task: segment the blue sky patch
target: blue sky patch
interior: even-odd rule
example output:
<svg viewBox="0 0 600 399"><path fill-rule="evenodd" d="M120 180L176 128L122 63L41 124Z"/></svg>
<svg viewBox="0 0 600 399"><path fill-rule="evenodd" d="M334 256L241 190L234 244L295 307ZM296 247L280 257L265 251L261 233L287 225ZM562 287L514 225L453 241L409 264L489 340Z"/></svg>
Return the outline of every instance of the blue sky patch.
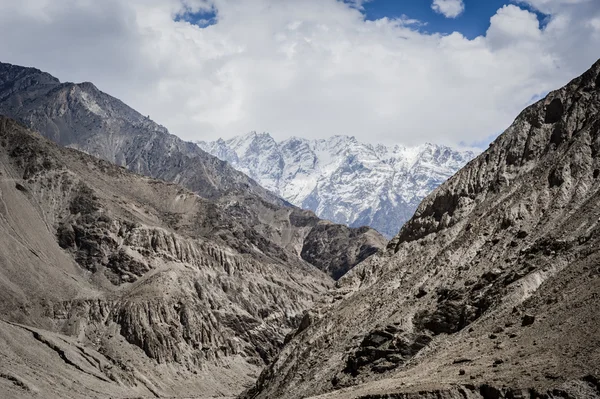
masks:
<svg viewBox="0 0 600 399"><path fill-rule="evenodd" d="M405 16L411 19L416 19L424 23L418 29L423 32L449 34L456 31L462 33L465 37L472 39L478 36L485 35L490 23L490 18L503 6L509 4L516 4L520 7L536 13L542 27L546 25L547 17L523 4L504 0L465 0L465 11L456 18L449 18L437 13L431 8L432 0L407 0L403 1L391 0L373 0L363 4L364 12L368 20L376 20L384 17L393 18L398 18Z"/></svg>
<svg viewBox="0 0 600 399"><path fill-rule="evenodd" d="M503 6L509 4L515 4L536 14L543 28L547 23L549 17L520 2L503 0L464 0L465 6L464 12L455 18L448 18L441 14L435 12L432 8L432 0L371 0L364 3L362 11L367 20L375 20L383 18L401 18L405 17L420 21L421 25L413 25L413 27L424 33L434 33L449 34L458 31L470 40L478 36L485 35L490 23L490 18ZM185 12L176 16L174 21L185 21L203 28L213 25L217 23L217 11L213 9L209 11ZM352 0L341 0L350 5L356 3Z"/></svg>
<svg viewBox="0 0 600 399"><path fill-rule="evenodd" d="M217 15L216 10L212 9L209 11L202 10L198 12L190 12L188 11L178 15L175 17L175 21L184 21L198 26L204 28L216 24L217 20Z"/></svg>

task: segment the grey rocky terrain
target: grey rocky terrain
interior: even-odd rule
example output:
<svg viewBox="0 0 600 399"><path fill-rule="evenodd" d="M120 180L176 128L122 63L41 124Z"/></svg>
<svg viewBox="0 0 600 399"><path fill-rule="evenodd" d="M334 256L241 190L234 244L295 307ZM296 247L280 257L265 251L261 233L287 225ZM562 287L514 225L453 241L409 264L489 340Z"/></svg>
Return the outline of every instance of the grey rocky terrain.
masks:
<svg viewBox="0 0 600 399"><path fill-rule="evenodd" d="M245 175L237 172L218 159L207 154L192 143L185 142L177 137L168 133L167 129L139 113L117 99L101 91L89 82L77 84L68 82L62 83L51 75L34 68L28 68L0 62L0 114L11 117L60 145L78 149L126 168L137 173L184 185L205 198L215 199L231 193L250 192L273 203L284 203L280 199L258 185Z"/></svg>
<svg viewBox="0 0 600 399"><path fill-rule="evenodd" d="M509 128L491 144L489 148L423 200L415 214L389 244L385 253L376 255L359 264L339 280L328 301L314 307L289 342L243 398L407 398L600 398L600 141L600 60L586 73L523 111Z"/></svg>
<svg viewBox="0 0 600 399"><path fill-rule="evenodd" d="M331 286L333 280L284 246L266 251L222 224L239 223L217 204L177 185L136 175L120 167L75 150L61 148L7 118L0 118L0 360L0 390L2 398L29 397L36 392L44 398L97 397L202 397L234 395L253 381L257 373L277 352L288 332L298 325L305 311Z"/></svg>
<svg viewBox="0 0 600 399"><path fill-rule="evenodd" d="M316 266L325 261L318 256L319 250L327 261L327 267L347 268L383 245L383 238L370 229L350 236L350 229L319 220L312 213L285 205L249 180L241 187L203 197L180 186L133 174L125 169L71 149L61 149L5 117L0 120L2 224L0 330L2 334L0 384L7 397L28 397L36 392L46 397L105 397L154 396L202 397L235 395L252 383L261 367L276 354L287 332L298 325L304 312L331 286L333 280L300 257L303 250L309 251ZM341 231L351 254L336 264L317 232ZM253 183L259 195L244 186ZM234 178L245 179L243 175L233 171ZM226 168L223 162L206 158ZM72 390L75 381L82 382Z"/></svg>
<svg viewBox="0 0 600 399"><path fill-rule="evenodd" d="M232 397L251 385L262 367L271 360L283 344L288 333L300 325L305 311L321 298L341 274L385 246L386 240L371 228L353 229L320 220L311 212L291 206L227 164L172 135L162 127L89 84L64 83L36 69L0 63L0 112L19 121L0 116L0 195L2 208L0 230L0 392L6 397L84 398L93 397ZM46 137L68 148L60 148Z"/></svg>
<svg viewBox="0 0 600 399"><path fill-rule="evenodd" d="M496 398L600 398L600 205L600 60L585 74L523 111L511 126L484 152L423 200L414 215L382 252L383 238L370 228L353 229L320 220L311 212L291 206L223 162L184 142L90 84L62 83L38 70L0 64L0 112L18 119L0 118L0 398L90 398L203 398L230 397L255 398L404 398ZM62 148L42 136L74 149Z"/></svg>

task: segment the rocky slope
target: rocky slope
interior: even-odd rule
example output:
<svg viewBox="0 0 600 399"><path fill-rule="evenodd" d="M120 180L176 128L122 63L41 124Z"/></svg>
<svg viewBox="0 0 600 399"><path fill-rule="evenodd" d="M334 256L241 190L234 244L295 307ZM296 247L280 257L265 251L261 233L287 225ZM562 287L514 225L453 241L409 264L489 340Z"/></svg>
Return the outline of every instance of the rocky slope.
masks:
<svg viewBox="0 0 600 399"><path fill-rule="evenodd" d="M413 214L422 199L474 157L474 152L454 149L444 146L429 144L411 148L396 146L372 145L359 142L354 137L335 136L325 140L310 140L298 138L277 142L267 133L259 134L252 132L247 135L236 137L226 141L197 142L201 148L225 161L254 179L263 186L297 206L314 211L321 218L353 227L369 225L389 238L394 236L400 228Z"/></svg>
<svg viewBox="0 0 600 399"><path fill-rule="evenodd" d="M219 159L204 152L194 144L182 141L162 127L116 99L100 91L91 83L62 83L50 75L35 69L0 63L0 113L13 118L61 145L81 150L140 174L180 184L204 198L219 202L221 212L213 211L211 223L238 238L240 243L246 241L266 252L280 252L285 249L305 258L315 265L338 277L356 264L385 246L386 239L371 229L356 230L319 220L313 213L292 206ZM221 211L231 216L226 220L222 220ZM343 247L347 253L334 257Z"/></svg>
<svg viewBox="0 0 600 399"><path fill-rule="evenodd" d="M29 397L36 392L44 398L168 396L201 397L234 395L253 381L261 367L275 355L288 332L298 325L303 314L334 280L297 256L293 248L263 246L238 232L244 225L226 205L205 199L182 187L130 173L124 169L75 150L61 148L7 118L0 117L0 320L0 390L2 398Z"/></svg>
<svg viewBox="0 0 600 399"><path fill-rule="evenodd" d="M263 372L255 388L244 396L250 398L345 398L600 398L600 268L600 60L585 74L523 111L511 126L479 156L421 202L415 214L390 243L385 254L367 259L342 278L328 303L316 307L272 365Z"/></svg>

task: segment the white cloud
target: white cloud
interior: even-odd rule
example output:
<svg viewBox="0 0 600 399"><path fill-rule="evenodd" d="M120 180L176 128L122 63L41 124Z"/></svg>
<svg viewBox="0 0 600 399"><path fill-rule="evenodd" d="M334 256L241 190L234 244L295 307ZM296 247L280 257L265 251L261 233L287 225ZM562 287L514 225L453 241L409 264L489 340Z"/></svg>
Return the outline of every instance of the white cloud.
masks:
<svg viewBox="0 0 600 399"><path fill-rule="evenodd" d="M504 48L518 46L522 46L533 43L536 45L543 40L543 33L540 29L540 24L537 18L536 14L520 8L514 5L506 5L497 11L497 12L491 19L491 23L486 35L486 39L490 45L492 49Z"/></svg>
<svg viewBox="0 0 600 399"><path fill-rule="evenodd" d="M526 4L536 9L541 12L549 14L560 11L563 7L570 7L577 6L581 4L595 1L597 0L516 0L520 3Z"/></svg>
<svg viewBox="0 0 600 399"><path fill-rule="evenodd" d="M18 2L0 1L0 60L7 62L35 66L68 81L93 81L99 88L119 98L186 139L216 139L255 130L272 132L278 139L294 135L312 138L340 134L354 135L363 140L412 144L426 141L450 143L479 141L503 130L532 98L562 85L589 67L600 55L600 4L596 1L528 0L529 5L554 10L543 30L535 15L512 4L500 9L491 20L487 33L470 41L458 32L447 36L421 33L411 18L366 20L360 9L338 0L179 0L22 0ZM184 21L175 22L176 15L216 9L215 24L203 29Z"/></svg>
<svg viewBox="0 0 600 399"><path fill-rule="evenodd" d="M448 18L456 18L465 11L465 5L463 0L433 0L432 6L431 6L434 11L443 15Z"/></svg>
<svg viewBox="0 0 600 399"><path fill-rule="evenodd" d="M345 2L355 8L359 9L363 9L363 5L366 3L373 1L374 0L342 0Z"/></svg>

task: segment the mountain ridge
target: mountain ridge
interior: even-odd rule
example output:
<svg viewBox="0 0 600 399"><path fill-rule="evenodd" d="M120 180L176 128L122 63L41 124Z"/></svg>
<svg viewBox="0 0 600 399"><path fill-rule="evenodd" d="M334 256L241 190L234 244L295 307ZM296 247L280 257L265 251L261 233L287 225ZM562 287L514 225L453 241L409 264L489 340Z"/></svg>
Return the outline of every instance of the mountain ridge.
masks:
<svg viewBox="0 0 600 399"><path fill-rule="evenodd" d="M386 240L372 229L352 229L319 219L311 212L294 207L222 161L168 133L166 129L89 83L65 83L36 69L0 63L0 113L15 119L0 116L0 269L0 356L8 360L0 365L0 389L19 399L40 391L47 397L89 397L101 392L101 396L132 397L192 396L199 392L206 396L235 395L253 381L261 367L272 358L315 300L319 300L337 277L385 246ZM70 389L73 381L83 381L81 386Z"/></svg>
<svg viewBox="0 0 600 399"><path fill-rule="evenodd" d="M10 81L16 70L0 64L0 108L21 117L18 122L0 116L0 357L0 389L12 398L44 397L153 397L232 396L249 387L241 398L428 399L600 398L600 326L597 321L600 299L600 59L588 72L524 110L503 134L483 153L430 193L383 251L379 251L380 237L367 227L353 229L317 219L312 212L288 206L221 161L194 149L186 156L186 146L147 121L133 126L125 109L121 120L90 84L63 85L37 72ZM143 176L80 151L88 149L125 161L127 167L156 177ZM79 149L62 148L22 126L21 122L67 143ZM207 168L199 178L185 172L193 165ZM108 141L121 145L114 154ZM259 368L268 363L254 384ZM347 164L360 170L360 162Z"/></svg>
<svg viewBox="0 0 600 399"><path fill-rule="evenodd" d="M196 142L202 149L215 156L230 163L233 167L245 173L266 188L299 207L313 211L322 218L353 227L369 225L389 238L394 236L405 221L410 218L422 198L449 177L475 155L471 152L428 143L415 147L375 145L358 141L355 137L338 135L325 139L310 140L294 137L276 142L269 133L251 132L228 140L219 139L212 142Z"/></svg>
<svg viewBox="0 0 600 399"><path fill-rule="evenodd" d="M0 113L16 119L61 145L78 149L136 172L170 181L176 178L178 183L184 183L207 198L215 198L231 191L248 190L273 203L283 203L279 198L263 189L244 175L229 169L219 161L209 156L192 144L168 133L167 129L135 111L121 101L102 92L92 83L86 82L78 84L69 82L62 83L50 75L37 69L0 63ZM171 176L170 168L175 170L176 162L185 163L200 171L218 170L221 174ZM154 151L160 150L179 158L175 161L161 159ZM162 162L153 163L153 157Z"/></svg>

